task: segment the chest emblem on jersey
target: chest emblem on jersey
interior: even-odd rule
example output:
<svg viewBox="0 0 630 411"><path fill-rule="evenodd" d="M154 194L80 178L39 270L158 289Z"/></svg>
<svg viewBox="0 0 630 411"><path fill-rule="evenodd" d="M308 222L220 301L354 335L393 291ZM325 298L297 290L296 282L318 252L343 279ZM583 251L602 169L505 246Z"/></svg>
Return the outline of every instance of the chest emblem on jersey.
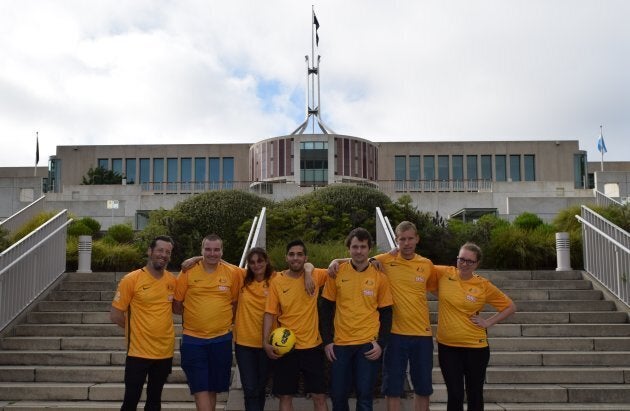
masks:
<svg viewBox="0 0 630 411"><path fill-rule="evenodd" d="M167 301L172 302L173 300L173 295L168 295L167 300Z"/></svg>
<svg viewBox="0 0 630 411"><path fill-rule="evenodd" d="M423 267L419 267L415 270L418 272L422 273L424 272L424 268Z"/></svg>
<svg viewBox="0 0 630 411"><path fill-rule="evenodd" d="M363 295L366 296L374 296L374 290L363 290Z"/></svg>
<svg viewBox="0 0 630 411"><path fill-rule="evenodd" d="M218 286L218 290L221 291L225 291L229 290L229 287L225 286Z"/></svg>
<svg viewBox="0 0 630 411"><path fill-rule="evenodd" d="M167 289L169 292L173 292L175 289L176 288L172 285L167 285Z"/></svg>
<svg viewBox="0 0 630 411"><path fill-rule="evenodd" d="M374 280L368 279L363 283L367 286L374 286Z"/></svg>
<svg viewBox="0 0 630 411"><path fill-rule="evenodd" d="M426 281L424 279L424 277L420 276L416 276L415 279L416 282L422 282Z"/></svg>
<svg viewBox="0 0 630 411"><path fill-rule="evenodd" d="M477 298L476 297L469 294L467 294L466 297L467 300L471 302L476 302L477 300Z"/></svg>
<svg viewBox="0 0 630 411"><path fill-rule="evenodd" d="M227 282L227 279L223 277L220 277L219 279L219 283L224 284Z"/></svg>

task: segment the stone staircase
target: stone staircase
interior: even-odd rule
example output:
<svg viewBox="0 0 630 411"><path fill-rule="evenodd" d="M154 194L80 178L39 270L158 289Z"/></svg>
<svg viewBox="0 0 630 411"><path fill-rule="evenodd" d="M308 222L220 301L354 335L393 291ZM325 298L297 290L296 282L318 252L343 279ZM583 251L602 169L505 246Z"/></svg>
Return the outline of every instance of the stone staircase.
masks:
<svg viewBox="0 0 630 411"><path fill-rule="evenodd" d="M518 313L490 330L492 352L485 393L488 410L630 410L630 325L627 312L617 311L615 302L604 299L604 293L594 288L581 272L529 271L483 273L512 297L518 306ZM122 400L125 351L122 330L109 322L109 308L117 282L123 273L98 273L86 274L70 273L57 288L27 316L25 322L15 327L9 335L0 340L0 409L40 410L45 408L105 410L118 409ZM163 400L164 410L190 410L195 408L179 364L179 352L175 353L173 373L164 389ZM236 377L229 394L220 394L218 409L243 410L242 394ZM446 392L435 356L434 389L431 410L445 410ZM295 409L312 409L312 403L304 399L296 399ZM384 409L384 399L375 399L375 409ZM437 302L429 301L434 323ZM269 400L267 409L277 409L277 401ZM412 402L405 400L405 409L412 410ZM175 330L179 334L182 328L178 323Z"/></svg>

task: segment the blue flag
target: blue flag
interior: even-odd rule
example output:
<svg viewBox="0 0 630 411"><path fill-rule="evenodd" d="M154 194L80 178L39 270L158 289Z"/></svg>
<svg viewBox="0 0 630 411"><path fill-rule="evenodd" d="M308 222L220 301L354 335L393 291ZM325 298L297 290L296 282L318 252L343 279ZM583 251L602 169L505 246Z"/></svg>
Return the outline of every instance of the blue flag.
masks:
<svg viewBox="0 0 630 411"><path fill-rule="evenodd" d="M600 133L600 135L597 142L597 148L599 152L603 154L607 152L607 149L604 141L603 134Z"/></svg>

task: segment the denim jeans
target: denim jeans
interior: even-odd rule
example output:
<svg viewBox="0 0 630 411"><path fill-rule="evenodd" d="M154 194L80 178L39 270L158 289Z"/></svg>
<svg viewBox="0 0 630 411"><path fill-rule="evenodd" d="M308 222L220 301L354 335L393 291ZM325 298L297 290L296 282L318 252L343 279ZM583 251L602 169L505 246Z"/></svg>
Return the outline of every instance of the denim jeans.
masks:
<svg viewBox="0 0 630 411"><path fill-rule="evenodd" d="M265 403L265 389L268 377L269 363L269 359L262 348L249 347L235 344L235 353L244 395L245 407L245 411L263 411Z"/></svg>
<svg viewBox="0 0 630 411"><path fill-rule="evenodd" d="M365 358L364 353L374 348L371 342L366 344L344 346L334 345L334 352L337 359L332 362L331 371L331 383L330 394L334 411L349 411L348 398L353 384L356 394L356 411L371 411L373 408L373 390L381 359L372 361Z"/></svg>

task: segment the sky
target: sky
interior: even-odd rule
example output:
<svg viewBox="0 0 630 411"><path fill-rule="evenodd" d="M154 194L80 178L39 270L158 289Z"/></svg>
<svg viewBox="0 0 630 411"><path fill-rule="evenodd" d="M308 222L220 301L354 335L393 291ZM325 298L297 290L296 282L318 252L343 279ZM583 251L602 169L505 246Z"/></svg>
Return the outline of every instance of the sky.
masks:
<svg viewBox="0 0 630 411"><path fill-rule="evenodd" d="M588 161L601 161L596 142L602 125L606 148L605 161L630 161L630 1L598 0L398 0L311 0L222 1L214 0L89 0L0 0L0 142L0 167L34 166L37 132L41 167L61 145L253 143L270 137L289 134L305 119L306 68L305 55L311 55L312 5L319 21L320 88L322 121L337 133L361 137L375 142L416 141L579 140L580 149L588 151Z"/></svg>

